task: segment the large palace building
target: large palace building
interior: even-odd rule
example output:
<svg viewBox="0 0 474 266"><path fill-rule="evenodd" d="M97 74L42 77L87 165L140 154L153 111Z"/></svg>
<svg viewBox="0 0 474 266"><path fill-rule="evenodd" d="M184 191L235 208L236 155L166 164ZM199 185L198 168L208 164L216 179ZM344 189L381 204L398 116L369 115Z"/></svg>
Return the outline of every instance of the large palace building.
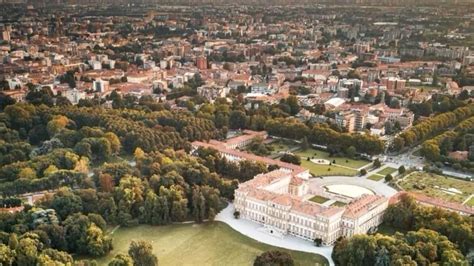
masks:
<svg viewBox="0 0 474 266"><path fill-rule="evenodd" d="M244 160L259 161L269 165L276 165L280 168L264 174L260 174L248 181L240 184L235 193L234 208L240 213L240 217L262 224L264 229L273 235L284 235L288 234L312 241L319 238L324 245L332 245L340 236L349 237L355 234L365 233L377 227L382 221L383 212L388 206L389 200L383 196L365 194L355 198L351 198L338 194L333 194L321 188L317 189L310 189L309 182L310 175L308 170L302 167L236 150L235 148L246 146L235 139L247 142L255 136L264 136L260 132L245 131L242 136L222 142L212 140L208 143L202 142L193 142L193 147L213 148L229 160L233 161ZM344 204L332 205L321 204L308 200L316 196L322 196L329 199L333 202L337 201Z"/></svg>

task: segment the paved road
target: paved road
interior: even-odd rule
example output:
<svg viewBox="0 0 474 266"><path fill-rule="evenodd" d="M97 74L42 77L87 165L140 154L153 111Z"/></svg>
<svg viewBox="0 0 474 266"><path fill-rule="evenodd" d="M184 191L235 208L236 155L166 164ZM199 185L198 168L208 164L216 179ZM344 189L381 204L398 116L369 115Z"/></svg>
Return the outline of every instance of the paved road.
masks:
<svg viewBox="0 0 474 266"><path fill-rule="evenodd" d="M323 256L328 260L330 265L334 265L331 255L333 247L316 247L312 242L288 235L280 237L274 236L260 230L258 229L262 229L262 225L245 219L235 219L233 216L234 208L233 204L230 204L216 216L215 220L223 222L227 224L235 230L246 236L263 243L270 245L287 249L318 254Z"/></svg>

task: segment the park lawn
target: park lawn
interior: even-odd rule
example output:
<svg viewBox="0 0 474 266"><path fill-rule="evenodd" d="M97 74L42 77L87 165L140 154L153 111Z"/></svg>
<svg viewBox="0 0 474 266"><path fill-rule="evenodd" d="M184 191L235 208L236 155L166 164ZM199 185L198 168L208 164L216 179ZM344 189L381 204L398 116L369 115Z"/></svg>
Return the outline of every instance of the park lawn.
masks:
<svg viewBox="0 0 474 266"><path fill-rule="evenodd" d="M404 190L422 193L428 196L436 198L441 198L445 200L454 202L461 203L465 200L472 194L474 194L474 182L461 180L454 178L444 176L430 173L420 172L416 172L402 179L399 184ZM459 194L451 192L447 192L440 189L441 188L447 189L452 188L459 190L463 194ZM419 189L414 186L422 186L426 186L422 189Z"/></svg>
<svg viewBox="0 0 474 266"><path fill-rule="evenodd" d="M344 157L340 157L334 156L335 157L330 157L328 152L323 151L314 149L308 149L304 151L299 150L301 151L294 152L298 155L304 160L308 157L316 159L324 159L328 160L332 162L335 160L337 164L342 166L349 167L355 169L357 169L369 164L371 163L368 161L352 159Z"/></svg>
<svg viewBox="0 0 474 266"><path fill-rule="evenodd" d="M470 197L472 198L466 202L465 205L472 207L474 207L474 197Z"/></svg>
<svg viewBox="0 0 474 266"><path fill-rule="evenodd" d="M391 174L395 172L396 171L398 170L396 169L391 167L387 167L383 169L382 170L377 172L377 174L382 175L384 177L389 174Z"/></svg>
<svg viewBox="0 0 474 266"><path fill-rule="evenodd" d="M346 203L340 201L336 201L332 204L330 205L332 206L339 207L343 207L347 205Z"/></svg>
<svg viewBox="0 0 474 266"><path fill-rule="evenodd" d="M199 225L195 224L187 224L160 226L155 226L143 225L127 228L120 228L113 233L113 244L114 248L110 254L104 257L97 259L98 265L107 265L114 256L119 253L127 253L131 240L143 240L148 241L152 244L154 253L158 257L159 265L252 265L255 257L265 251L276 249L289 252L295 260L296 265L328 265L327 259L317 254L286 250L268 245L258 242L239 233L224 223L218 222L213 222Z"/></svg>
<svg viewBox="0 0 474 266"><path fill-rule="evenodd" d="M301 166L305 168L310 170L310 173L316 176L339 176L337 175L344 176L354 176L358 174L358 171L354 169L354 170L334 165L328 165L316 164L310 161L305 160L307 159L302 159Z"/></svg>
<svg viewBox="0 0 474 266"><path fill-rule="evenodd" d="M375 180L373 181L378 181L385 178L384 177L384 176L378 174L374 174L370 176L366 179Z"/></svg>
<svg viewBox="0 0 474 266"><path fill-rule="evenodd" d="M309 199L310 201L321 204L328 201L330 199L317 195Z"/></svg>

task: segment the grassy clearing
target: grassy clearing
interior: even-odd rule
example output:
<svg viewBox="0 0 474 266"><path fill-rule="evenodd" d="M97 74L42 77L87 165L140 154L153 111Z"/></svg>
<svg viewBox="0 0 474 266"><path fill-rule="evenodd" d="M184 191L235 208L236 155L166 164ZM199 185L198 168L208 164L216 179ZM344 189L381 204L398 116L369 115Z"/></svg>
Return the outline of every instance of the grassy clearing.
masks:
<svg viewBox="0 0 474 266"><path fill-rule="evenodd" d="M461 203L465 200L472 194L474 194L474 182L466 181L448 177L440 175L422 172L416 172L406 177L399 182L399 185L405 190L410 191L419 192L431 197L440 198L450 201ZM451 188L459 190L460 194L450 191L446 191Z"/></svg>
<svg viewBox="0 0 474 266"><path fill-rule="evenodd" d="M328 201L330 199L317 195L313 197L308 200L315 202L316 203L317 203L321 204Z"/></svg>
<svg viewBox="0 0 474 266"><path fill-rule="evenodd" d="M305 159L303 159L301 165L303 167L310 170L310 174L311 173L316 176L354 176L358 174L358 172L359 171L333 165L324 165L316 164L312 162Z"/></svg>
<svg viewBox="0 0 474 266"><path fill-rule="evenodd" d="M384 179L384 176L376 174L374 174L366 178L371 180L378 181Z"/></svg>
<svg viewBox="0 0 474 266"><path fill-rule="evenodd" d="M382 175L384 177L389 174L391 174L395 172L396 171L398 170L396 169L391 167L387 167L381 170L382 171L377 172L377 174Z"/></svg>
<svg viewBox="0 0 474 266"><path fill-rule="evenodd" d="M304 151L298 151L295 153L304 159L308 157L316 159L324 159L328 160L332 162L335 160L335 164L356 169L357 169L364 166L369 164L370 162L362 160L352 159L344 157L330 157L328 152L312 149L308 149Z"/></svg>
<svg viewBox="0 0 474 266"><path fill-rule="evenodd" d="M145 225L129 228L121 228L115 231L113 235L113 242L114 248L110 254L97 260L99 265L106 265L117 253L127 253L131 240L143 240L150 241L153 246L154 253L158 256L159 265L252 265L255 257L265 251L274 249L283 250L266 244L260 243L241 234L234 230L224 223L218 222L199 225L194 224L159 226L151 226ZM328 265L327 260L320 255L295 251L285 250L290 253L295 260L296 265Z"/></svg>

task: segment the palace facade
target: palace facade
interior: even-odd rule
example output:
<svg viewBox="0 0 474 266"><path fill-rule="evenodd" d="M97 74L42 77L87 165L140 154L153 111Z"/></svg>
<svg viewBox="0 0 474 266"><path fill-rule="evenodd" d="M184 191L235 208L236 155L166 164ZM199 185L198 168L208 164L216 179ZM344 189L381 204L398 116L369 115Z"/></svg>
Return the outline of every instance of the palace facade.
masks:
<svg viewBox="0 0 474 266"><path fill-rule="evenodd" d="M382 222L383 213L388 206L389 200L382 196L365 194L357 198L349 198L327 192L322 189L310 190L309 185L310 174L308 170L300 166L258 156L234 149L233 147L242 147L246 144L238 143L232 139L227 141L233 145L213 140L209 142L192 142L194 149L201 147L215 149L223 156L232 161L244 160L259 161L269 165L278 165L279 169L255 176L254 178L239 185L235 192L234 207L240 214L241 218L250 220L263 225L264 229L272 234L279 235L290 234L311 241L319 238L323 245L331 245L340 237L350 237L356 234L362 234L374 229ZM344 203L340 206L320 204L309 200L311 198L318 195ZM243 141L248 142L249 137L240 137Z"/></svg>

